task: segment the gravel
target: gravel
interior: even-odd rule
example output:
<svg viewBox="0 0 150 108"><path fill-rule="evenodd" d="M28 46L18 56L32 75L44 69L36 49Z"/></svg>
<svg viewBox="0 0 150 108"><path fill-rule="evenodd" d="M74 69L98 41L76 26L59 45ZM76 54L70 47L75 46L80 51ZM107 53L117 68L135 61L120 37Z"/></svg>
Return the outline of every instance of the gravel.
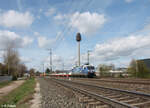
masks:
<svg viewBox="0 0 150 108"><path fill-rule="evenodd" d="M41 107L44 108L83 108L83 106L78 100L76 97L76 94L72 91L71 90L64 87L54 82L53 82L49 79L38 78L38 82L40 83L40 89L42 98L41 101Z"/></svg>

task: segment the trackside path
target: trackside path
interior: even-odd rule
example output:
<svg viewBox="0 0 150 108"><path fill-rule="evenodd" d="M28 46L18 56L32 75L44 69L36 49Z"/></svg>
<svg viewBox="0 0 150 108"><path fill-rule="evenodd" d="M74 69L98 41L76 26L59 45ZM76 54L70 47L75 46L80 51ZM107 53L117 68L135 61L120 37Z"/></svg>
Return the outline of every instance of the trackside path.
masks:
<svg viewBox="0 0 150 108"><path fill-rule="evenodd" d="M40 85L38 81L36 84L35 92L33 98L33 100L31 100L31 107L29 108L41 108L41 98L40 89Z"/></svg>
<svg viewBox="0 0 150 108"><path fill-rule="evenodd" d="M18 87L25 82L23 81L25 80L18 80L20 81L15 81L7 86L3 87L4 88L0 88L0 99L4 96L11 92L13 90Z"/></svg>

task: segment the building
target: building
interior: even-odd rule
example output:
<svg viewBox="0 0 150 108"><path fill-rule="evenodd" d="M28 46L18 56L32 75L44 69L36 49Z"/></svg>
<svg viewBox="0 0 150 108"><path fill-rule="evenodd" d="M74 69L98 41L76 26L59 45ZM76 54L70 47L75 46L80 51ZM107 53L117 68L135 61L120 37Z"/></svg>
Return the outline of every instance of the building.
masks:
<svg viewBox="0 0 150 108"><path fill-rule="evenodd" d="M137 61L142 61L149 70L150 72L150 58L146 58L148 59L140 59Z"/></svg>

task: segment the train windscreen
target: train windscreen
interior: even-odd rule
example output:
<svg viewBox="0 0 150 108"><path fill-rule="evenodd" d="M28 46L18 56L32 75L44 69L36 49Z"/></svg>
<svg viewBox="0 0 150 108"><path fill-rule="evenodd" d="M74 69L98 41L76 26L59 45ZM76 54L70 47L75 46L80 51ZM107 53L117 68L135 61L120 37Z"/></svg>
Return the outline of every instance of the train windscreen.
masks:
<svg viewBox="0 0 150 108"><path fill-rule="evenodd" d="M90 70L94 70L95 69L94 66L88 66L87 68Z"/></svg>

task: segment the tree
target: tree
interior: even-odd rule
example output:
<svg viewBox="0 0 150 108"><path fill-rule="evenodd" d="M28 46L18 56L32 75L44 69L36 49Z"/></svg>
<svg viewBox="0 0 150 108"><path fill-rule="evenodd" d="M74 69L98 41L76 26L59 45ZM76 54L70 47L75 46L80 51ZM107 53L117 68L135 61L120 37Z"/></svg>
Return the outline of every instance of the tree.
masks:
<svg viewBox="0 0 150 108"><path fill-rule="evenodd" d="M0 75L8 74L7 73L7 71L4 64L0 63Z"/></svg>
<svg viewBox="0 0 150 108"><path fill-rule="evenodd" d="M136 60L134 59L130 62L129 66L127 70L130 75L134 77L135 77L137 73L135 72L137 72L136 69L137 64L136 66Z"/></svg>
<svg viewBox="0 0 150 108"><path fill-rule="evenodd" d="M20 62L19 55L17 49L11 46L8 46L6 49L6 51L4 55L4 63L7 69L8 74L13 76L14 81L16 78L17 80L18 72L19 74L18 69Z"/></svg>
<svg viewBox="0 0 150 108"><path fill-rule="evenodd" d="M16 80L18 76L19 77L23 76L23 75L27 70L26 66L24 66L26 65L22 63L19 57L19 54L17 48L18 48L18 44L14 41L7 41L3 44L5 44L4 47L5 52L3 56L4 63L2 64L0 64L0 74L4 74L3 75L5 74L13 76L13 80Z"/></svg>
<svg viewBox="0 0 150 108"><path fill-rule="evenodd" d="M137 69L138 73L137 71L137 77L144 78L149 77L150 73L149 75L149 69L148 69L143 61L137 61L137 65L138 71Z"/></svg>
<svg viewBox="0 0 150 108"><path fill-rule="evenodd" d="M33 77L35 73L35 71L32 67L29 71L30 75L30 77Z"/></svg>
<svg viewBox="0 0 150 108"><path fill-rule="evenodd" d="M36 71L36 76L40 76L40 72L38 71Z"/></svg>
<svg viewBox="0 0 150 108"><path fill-rule="evenodd" d="M47 73L50 73L50 69L48 67L45 72L45 73L49 74Z"/></svg>
<svg viewBox="0 0 150 108"><path fill-rule="evenodd" d="M149 77L150 75L149 69L148 69L143 61L137 60L132 60L128 68L128 72L131 76L135 77L144 78Z"/></svg>
<svg viewBox="0 0 150 108"><path fill-rule="evenodd" d="M100 76L110 76L110 75L109 71L114 69L115 67L113 64L109 65L104 64L100 64L99 67Z"/></svg>
<svg viewBox="0 0 150 108"><path fill-rule="evenodd" d="M24 73L28 72L27 71L27 66L26 68L25 64L19 64L18 71L19 71L18 75L19 73L19 77L23 77Z"/></svg>

